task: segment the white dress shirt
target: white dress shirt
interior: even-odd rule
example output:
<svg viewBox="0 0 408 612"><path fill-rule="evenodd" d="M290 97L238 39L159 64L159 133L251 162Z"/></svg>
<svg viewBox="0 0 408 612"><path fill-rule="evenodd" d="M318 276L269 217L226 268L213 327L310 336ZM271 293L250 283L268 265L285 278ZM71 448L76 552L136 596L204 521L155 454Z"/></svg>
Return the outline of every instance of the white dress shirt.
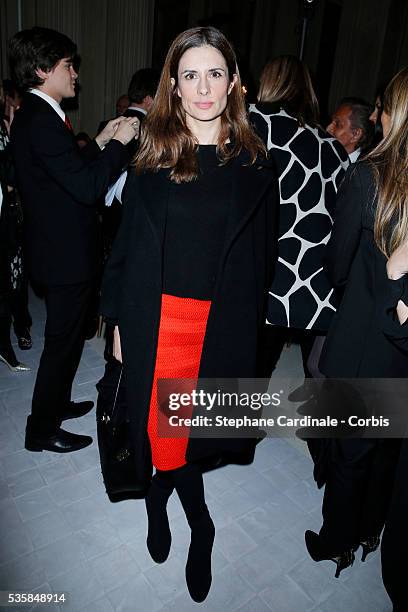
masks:
<svg viewBox="0 0 408 612"><path fill-rule="evenodd" d="M61 108L57 101L47 94L37 89L33 88L34 89L29 89L29 93L36 95L46 101L55 111L60 117L65 124L65 114L63 110Z"/></svg>
<svg viewBox="0 0 408 612"><path fill-rule="evenodd" d="M358 148L348 155L351 163L355 163L359 157L361 153L361 148Z"/></svg>

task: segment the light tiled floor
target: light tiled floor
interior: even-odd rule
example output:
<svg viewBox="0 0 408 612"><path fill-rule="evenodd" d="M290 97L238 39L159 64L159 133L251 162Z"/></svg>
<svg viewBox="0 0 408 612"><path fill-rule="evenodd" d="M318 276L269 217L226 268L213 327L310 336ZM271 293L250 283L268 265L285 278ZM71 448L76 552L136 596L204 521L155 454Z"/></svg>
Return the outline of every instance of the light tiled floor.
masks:
<svg viewBox="0 0 408 612"><path fill-rule="evenodd" d="M0 511L1 529L0 562L0 590L23 590L42 593L65 592L68 601L62 606L46 606L48 610L103 612L152 612L163 610L191 611L199 607L189 598L184 579L184 569L189 543L189 530L176 494L170 498L169 510L173 539L171 554L166 564L156 565L150 558L145 547L146 519L143 501L133 501L111 504L105 494L100 474L96 444L73 454L29 453L23 449L24 429L40 353L44 321L43 304L33 297L31 307L34 320L33 349L18 356L33 367L32 373L12 374L0 363ZM364 565L358 559L352 568L343 572L339 580L334 579L334 564L330 562L313 563L306 553L303 537L306 528L319 529L321 496L312 479L312 465L302 442L271 438L260 443L253 466L229 466L205 475L208 504L217 527L213 563L213 586L207 599L199 609L217 612L308 612L387 612L392 608L381 582L379 553L373 554ZM95 383L104 372L100 341L87 342L74 388L74 399L96 398ZM297 347L293 346L283 352L277 374L286 377L300 375L300 359ZM94 411L79 421L69 421L65 426L73 431L95 435L95 415Z"/></svg>

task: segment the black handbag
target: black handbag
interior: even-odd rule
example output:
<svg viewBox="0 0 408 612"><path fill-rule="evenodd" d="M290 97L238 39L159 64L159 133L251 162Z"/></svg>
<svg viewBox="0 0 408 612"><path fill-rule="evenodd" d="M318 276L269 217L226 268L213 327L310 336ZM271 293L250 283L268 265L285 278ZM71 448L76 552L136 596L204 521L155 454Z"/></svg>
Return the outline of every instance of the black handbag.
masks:
<svg viewBox="0 0 408 612"><path fill-rule="evenodd" d="M136 499L145 497L151 481L152 471L150 448L146 435L144 458L141 466L136 462L135 451L132 441L131 424L128 418L127 411L125 390L123 382L123 371L121 363L112 359L106 363L104 376L97 384L98 395L96 415L97 421L97 434L101 468L106 492L111 502L121 501L125 499Z"/></svg>

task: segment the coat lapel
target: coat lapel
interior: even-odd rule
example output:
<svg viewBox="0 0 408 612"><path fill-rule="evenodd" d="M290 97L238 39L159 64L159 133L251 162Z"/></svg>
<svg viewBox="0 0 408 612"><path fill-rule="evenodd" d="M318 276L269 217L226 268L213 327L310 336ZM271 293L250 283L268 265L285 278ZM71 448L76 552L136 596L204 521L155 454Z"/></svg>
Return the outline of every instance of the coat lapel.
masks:
<svg viewBox="0 0 408 612"><path fill-rule="evenodd" d="M233 173L232 196L232 204L227 225L226 236L221 263L223 262L233 241L256 208L273 180L275 175L271 167L265 167L257 164L250 166L243 166L238 159L234 162L236 166ZM143 203L160 251L164 243L170 184L168 177L169 170L161 170L157 173L149 173L142 176L141 187L141 194Z"/></svg>
<svg viewBox="0 0 408 612"><path fill-rule="evenodd" d="M141 177L141 200L145 208L146 214L156 239L159 250L161 253L164 242L169 194L170 182L168 178L168 170L161 169L156 173L149 172Z"/></svg>

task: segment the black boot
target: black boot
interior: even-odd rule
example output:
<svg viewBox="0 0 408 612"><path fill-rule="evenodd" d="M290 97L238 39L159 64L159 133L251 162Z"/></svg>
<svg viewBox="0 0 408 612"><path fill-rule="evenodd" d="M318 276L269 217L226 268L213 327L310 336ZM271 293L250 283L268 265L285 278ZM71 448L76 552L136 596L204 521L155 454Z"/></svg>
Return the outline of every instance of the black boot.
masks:
<svg viewBox="0 0 408 612"><path fill-rule="evenodd" d="M195 602L199 603L205 600L210 589L212 580L211 563L212 549L215 536L215 528L207 508L206 511L199 519L189 521L191 532L191 540L186 567L186 579L187 585L190 595Z"/></svg>
<svg viewBox="0 0 408 612"><path fill-rule="evenodd" d="M191 539L185 571L187 586L191 597L195 602L199 603L205 600L210 589L212 580L211 563L211 558L215 532L215 528L205 503L202 474L200 468L194 464L189 464L173 472L175 487L186 515L191 531Z"/></svg>
<svg viewBox="0 0 408 612"><path fill-rule="evenodd" d="M157 471L153 478L147 495L145 500L148 519L148 524L147 547L152 558L157 563L163 563L168 557L171 545L171 535L166 508L168 500L174 489L171 473L161 472Z"/></svg>

